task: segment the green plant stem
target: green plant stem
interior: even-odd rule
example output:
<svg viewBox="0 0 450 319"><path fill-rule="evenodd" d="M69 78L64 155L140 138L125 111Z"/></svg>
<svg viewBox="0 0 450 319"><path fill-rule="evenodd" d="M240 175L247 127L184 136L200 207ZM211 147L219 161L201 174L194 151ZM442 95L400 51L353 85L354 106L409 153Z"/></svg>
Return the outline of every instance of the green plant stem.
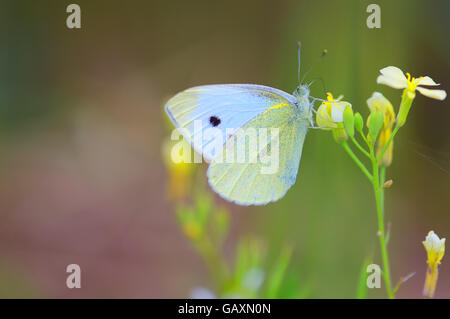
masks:
<svg viewBox="0 0 450 319"><path fill-rule="evenodd" d="M371 147L371 144L369 142L367 138L364 134L363 131L359 131L361 137L366 143L370 150ZM371 159L370 153L369 156Z"/></svg>
<svg viewBox="0 0 450 319"><path fill-rule="evenodd" d="M373 149L371 149L373 172L373 178L372 180L376 203L378 220L378 235L380 244L382 261L383 261L383 275L387 292L388 298L393 299L394 297L391 286L390 273L389 262L386 243L385 238L385 233L383 207L384 196L382 194L383 190L380 186L380 182L379 169L377 161L373 153Z"/></svg>
<svg viewBox="0 0 450 319"><path fill-rule="evenodd" d="M380 153L377 158L377 162L379 162L388 148L393 139L397 133L400 127L400 126L396 125L390 137L384 147Z"/></svg>
<svg viewBox="0 0 450 319"><path fill-rule="evenodd" d="M380 169L380 180L381 196L380 194L381 200L381 205L383 217L384 217L384 187L386 171L386 168L383 164Z"/></svg>
<svg viewBox="0 0 450 319"><path fill-rule="evenodd" d="M350 138L352 141L357 147L366 157L370 158L370 154L362 147L354 137L350 137Z"/></svg>
<svg viewBox="0 0 450 319"><path fill-rule="evenodd" d="M351 149L346 141L343 141L341 144L346 151L352 159L358 166L366 176L368 179L372 181L373 179L373 177L362 162L361 162Z"/></svg>
<svg viewBox="0 0 450 319"><path fill-rule="evenodd" d="M378 156L375 155L374 150L375 141L372 141L366 138L362 132L359 132L369 148L369 158L371 159L373 172L372 175L366 173L366 172L361 166L362 164L356 157L351 150L346 144L342 143L343 146L350 155L367 176L371 176L370 180L372 183L375 197L378 223L378 235L380 244L382 261L383 263L383 277L385 282L386 290L388 298L392 299L394 298L394 294L391 283L390 274L389 261L387 249L387 240L385 232L384 217L384 186L386 175L386 168L384 165L378 166L378 162L383 156L401 126L396 126L388 141ZM365 151L357 142L358 141L351 139L360 150L362 149ZM363 152L366 156L368 155Z"/></svg>

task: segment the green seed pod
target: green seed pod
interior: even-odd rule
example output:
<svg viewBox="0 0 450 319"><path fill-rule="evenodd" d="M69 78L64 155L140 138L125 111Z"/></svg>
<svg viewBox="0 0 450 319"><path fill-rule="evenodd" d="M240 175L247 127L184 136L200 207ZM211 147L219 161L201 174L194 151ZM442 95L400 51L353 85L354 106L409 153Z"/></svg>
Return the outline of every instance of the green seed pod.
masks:
<svg viewBox="0 0 450 319"><path fill-rule="evenodd" d="M354 129L355 123L354 118L353 111L351 107L347 107L344 111L343 116L343 122L345 130L348 135L348 136L353 137L354 135Z"/></svg>
<svg viewBox="0 0 450 319"><path fill-rule="evenodd" d="M376 112L372 112L369 118L369 137L370 135L372 141L375 141L384 123L384 116L382 111L378 110L374 111Z"/></svg>
<svg viewBox="0 0 450 319"><path fill-rule="evenodd" d="M354 123L356 130L362 134L363 134L363 128L364 122L362 117L359 112L354 115Z"/></svg>

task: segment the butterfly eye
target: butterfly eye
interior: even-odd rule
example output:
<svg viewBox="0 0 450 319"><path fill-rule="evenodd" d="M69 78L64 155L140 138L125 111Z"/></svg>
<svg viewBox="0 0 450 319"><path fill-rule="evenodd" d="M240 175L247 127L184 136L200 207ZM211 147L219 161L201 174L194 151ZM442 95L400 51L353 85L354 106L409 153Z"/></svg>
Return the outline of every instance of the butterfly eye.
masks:
<svg viewBox="0 0 450 319"><path fill-rule="evenodd" d="M211 116L209 120L209 122L214 126L212 127L217 127L221 122L221 121L218 117L214 116Z"/></svg>

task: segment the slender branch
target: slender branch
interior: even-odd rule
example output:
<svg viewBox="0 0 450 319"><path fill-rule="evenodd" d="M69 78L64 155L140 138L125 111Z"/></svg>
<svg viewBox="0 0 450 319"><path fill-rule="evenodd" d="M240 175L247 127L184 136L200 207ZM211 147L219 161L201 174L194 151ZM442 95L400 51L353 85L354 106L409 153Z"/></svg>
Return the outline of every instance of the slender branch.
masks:
<svg viewBox="0 0 450 319"><path fill-rule="evenodd" d="M413 273L410 273L404 277L402 277L400 278L398 283L397 284L394 288L393 291L394 296L402 284L406 282L408 280L415 275L415 272L411 272Z"/></svg>
<svg viewBox="0 0 450 319"><path fill-rule="evenodd" d="M350 137L350 138L352 141L357 147L366 157L371 158L369 153L362 147L354 137Z"/></svg>
<svg viewBox="0 0 450 319"><path fill-rule="evenodd" d="M365 166L358 158L351 149L346 141L343 141L341 144L343 147L347 152L352 159L358 166L366 176L369 180L373 180L373 177Z"/></svg>
<svg viewBox="0 0 450 319"><path fill-rule="evenodd" d="M370 150L371 146L372 147L367 138L363 133L362 131L358 132L360 133L360 135L362 138L366 143ZM369 155L370 157L370 154Z"/></svg>

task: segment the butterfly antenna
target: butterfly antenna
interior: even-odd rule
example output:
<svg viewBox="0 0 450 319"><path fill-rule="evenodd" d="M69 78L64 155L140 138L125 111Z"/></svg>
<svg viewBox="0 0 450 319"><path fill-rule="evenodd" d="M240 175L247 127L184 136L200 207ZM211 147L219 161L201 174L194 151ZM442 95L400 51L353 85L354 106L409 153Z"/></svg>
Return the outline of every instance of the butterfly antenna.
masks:
<svg viewBox="0 0 450 319"><path fill-rule="evenodd" d="M300 79L301 63L301 42L297 42L298 50L298 76L299 86L301 83Z"/></svg>
<svg viewBox="0 0 450 319"><path fill-rule="evenodd" d="M323 78L319 77L315 78L307 85L310 86L318 80L321 82L323 90L324 90L324 95L327 95L327 91L325 82Z"/></svg>
<svg viewBox="0 0 450 319"><path fill-rule="evenodd" d="M320 56L315 62L304 75L302 79L301 80L302 83L303 81L306 77L317 64L321 62L328 52L325 48Z"/></svg>

